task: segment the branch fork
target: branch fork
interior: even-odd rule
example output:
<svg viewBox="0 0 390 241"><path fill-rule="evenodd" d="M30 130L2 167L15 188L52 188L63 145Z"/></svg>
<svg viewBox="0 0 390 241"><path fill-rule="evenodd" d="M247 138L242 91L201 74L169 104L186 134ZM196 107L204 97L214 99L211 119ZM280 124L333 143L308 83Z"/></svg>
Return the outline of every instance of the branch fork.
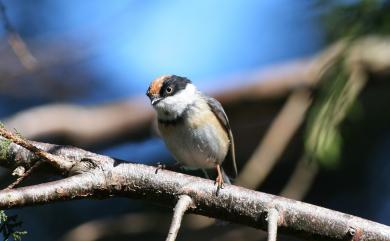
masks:
<svg viewBox="0 0 390 241"><path fill-rule="evenodd" d="M174 213L171 225L167 236L166 241L175 241L179 230L181 225L182 219L185 213L190 207L194 205L191 197L187 195L181 195L174 209Z"/></svg>
<svg viewBox="0 0 390 241"><path fill-rule="evenodd" d="M275 208L270 208L268 211L267 217L268 225L268 241L276 241L277 235L277 231L279 219L279 213L277 209Z"/></svg>
<svg viewBox="0 0 390 241"><path fill-rule="evenodd" d="M119 196L146 200L169 206L176 204L171 227L167 240L175 240L183 216L186 211L269 231L269 241L275 241L278 230L278 224L283 227L279 232L316 239L351 240L390 241L390 227L353 216L306 203L255 191L232 185L226 185L219 195L215 196L215 187L213 181L166 170L159 170L158 175L155 174L155 167L119 161L109 157L96 154L75 147L61 146L36 142L31 142L35 145L25 145L29 150L12 144L7 147L7 157L0 157L0 165L13 169L19 165L28 166L37 158L29 152L37 149L46 157L56 156L56 160L60 160L65 164L59 163L67 171L75 167L74 163L82 163L87 159L95 165L80 165L80 168L92 168L75 175L56 181L30 186L0 191L0 209L6 209L44 204L67 200L91 198L109 198L113 196ZM351 226L357 231L351 236ZM267 214L266 218L261 216L261 214ZM283 210L282 218L279 210ZM14 158L12 163L8 158Z"/></svg>

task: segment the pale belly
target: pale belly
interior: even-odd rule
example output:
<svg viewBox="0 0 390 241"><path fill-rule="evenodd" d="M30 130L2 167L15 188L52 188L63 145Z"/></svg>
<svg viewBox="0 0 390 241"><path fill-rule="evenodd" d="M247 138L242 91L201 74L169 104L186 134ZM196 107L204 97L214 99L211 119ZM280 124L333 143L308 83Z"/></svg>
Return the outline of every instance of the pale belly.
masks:
<svg viewBox="0 0 390 241"><path fill-rule="evenodd" d="M215 117L215 119L209 118L207 122L198 122L192 123L186 122L178 124L174 126L170 125L159 124L160 131L166 145L173 155L176 160L189 167L202 168L210 168L214 167L218 164L222 163L225 158L229 148L229 140L226 132Z"/></svg>

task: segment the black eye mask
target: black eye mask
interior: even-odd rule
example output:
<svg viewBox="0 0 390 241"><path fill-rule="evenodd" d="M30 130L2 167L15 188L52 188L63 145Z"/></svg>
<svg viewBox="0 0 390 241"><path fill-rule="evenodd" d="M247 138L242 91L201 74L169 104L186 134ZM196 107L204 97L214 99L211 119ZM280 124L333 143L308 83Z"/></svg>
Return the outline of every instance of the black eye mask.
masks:
<svg viewBox="0 0 390 241"><path fill-rule="evenodd" d="M171 96L184 89L187 85L188 84L192 82L188 79L187 78L174 75L169 78L170 79L165 80L161 88L160 93L159 93L161 97L164 97Z"/></svg>

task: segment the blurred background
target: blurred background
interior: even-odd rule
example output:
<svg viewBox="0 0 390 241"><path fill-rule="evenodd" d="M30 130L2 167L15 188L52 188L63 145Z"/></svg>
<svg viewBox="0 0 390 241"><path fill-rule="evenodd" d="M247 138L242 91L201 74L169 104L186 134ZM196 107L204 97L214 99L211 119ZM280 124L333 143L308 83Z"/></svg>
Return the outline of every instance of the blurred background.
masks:
<svg viewBox="0 0 390 241"><path fill-rule="evenodd" d="M235 135L240 174L233 180L238 185L315 204L390 225L390 126L389 95L390 57L390 0L301 0L245 1L142 1L122 0L112 1L38 0L31 2L16 0L0 0L0 117L8 129L15 129L28 139L76 146L124 160L154 165L158 162L175 163L154 128L153 112L144 94L151 80L162 74L174 74L188 77L203 91L213 95L223 103ZM108 200L84 200L13 210L8 214L18 214L28 234L22 240L162 240L167 235L172 210L139 201L115 198ZM211 219L188 214L178 240L262 240L266 237L262 231L231 224L220 225ZM4 187L13 180L8 169L0 171L0 181ZM26 184L56 179L37 172ZM297 240L283 236L280 240Z"/></svg>

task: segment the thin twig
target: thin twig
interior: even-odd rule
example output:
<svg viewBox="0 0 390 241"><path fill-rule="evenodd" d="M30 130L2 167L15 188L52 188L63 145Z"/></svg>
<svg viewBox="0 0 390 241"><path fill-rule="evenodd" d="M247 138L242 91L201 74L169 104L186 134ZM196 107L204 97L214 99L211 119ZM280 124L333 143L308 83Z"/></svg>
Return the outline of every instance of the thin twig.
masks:
<svg viewBox="0 0 390 241"><path fill-rule="evenodd" d="M193 203L192 198L187 195L181 195L174 209L174 213L172 221L166 241L175 241L179 230L181 225L182 219L186 211Z"/></svg>
<svg viewBox="0 0 390 241"><path fill-rule="evenodd" d="M278 224L279 214L276 208L271 208L268 213L268 241L276 241L277 236L277 232Z"/></svg>
<svg viewBox="0 0 390 241"><path fill-rule="evenodd" d="M304 155L296 164L294 170L289 179L279 194L281 196L296 200L302 200L306 195L310 189L319 171L319 167L317 162L309 162Z"/></svg>
<svg viewBox="0 0 390 241"><path fill-rule="evenodd" d="M17 178L14 182L7 186L4 190L8 190L13 188L20 184L21 182L29 176L30 176L33 171L40 166L43 162L42 160L38 160L22 175Z"/></svg>
<svg viewBox="0 0 390 241"><path fill-rule="evenodd" d="M2 0L0 0L0 18L7 33L8 42L11 47L21 63L25 68L29 70L33 70L38 66L37 63L38 63L35 57L33 56L25 43L18 33L12 25L6 13L6 8Z"/></svg>
<svg viewBox="0 0 390 241"><path fill-rule="evenodd" d="M64 158L51 154L40 149L18 135L8 131L2 126L0 126L0 135L16 144L21 146L32 152L37 156L47 161L53 165L57 168L63 171L67 171L71 169L72 164L64 159Z"/></svg>
<svg viewBox="0 0 390 241"><path fill-rule="evenodd" d="M277 162L292 138L304 120L307 111L311 104L312 99L308 90L298 90L292 93L274 121L256 150L255 150L250 159L246 164L235 181L235 184L249 188L255 189L258 186L263 182Z"/></svg>
<svg viewBox="0 0 390 241"><path fill-rule="evenodd" d="M307 238L341 240L355 240L390 241L390 227L350 215L309 204L247 189L228 184L221 192L219 196L215 197L215 188L213 181L165 170L161 170L155 175L155 167L139 164L127 163L72 147L47 144L34 142L35 145L46 151L52 151L65 158L73 160L77 163L87 158L97 164L100 168L92 168L79 174L60 180L37 185L18 188L0 192L0 209L5 209L51 203L59 201L92 198L127 197L151 201L163 205L170 206L177 200L178 194L190 196L196 206L190 212L232 222L267 230L267 225L264 215L268 213L271 206L282 212L283 216L279 218L280 233L302 236ZM31 161L23 158L37 158L23 153L28 151L16 145L11 144L10 150L18 153L8 153L8 157L14 157L15 162L20 164ZM5 161L0 156L0 165L9 166ZM348 230L357 230L360 232L352 232Z"/></svg>

